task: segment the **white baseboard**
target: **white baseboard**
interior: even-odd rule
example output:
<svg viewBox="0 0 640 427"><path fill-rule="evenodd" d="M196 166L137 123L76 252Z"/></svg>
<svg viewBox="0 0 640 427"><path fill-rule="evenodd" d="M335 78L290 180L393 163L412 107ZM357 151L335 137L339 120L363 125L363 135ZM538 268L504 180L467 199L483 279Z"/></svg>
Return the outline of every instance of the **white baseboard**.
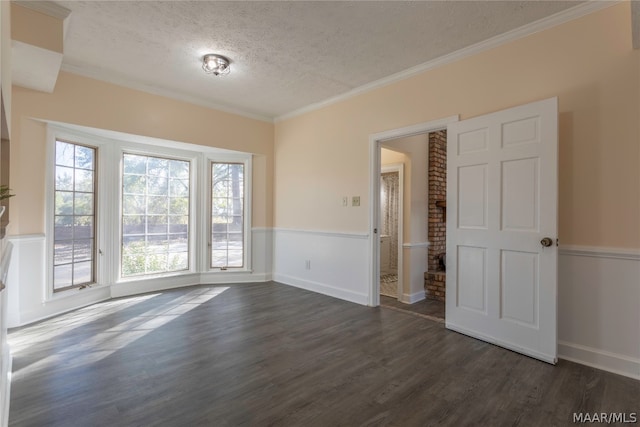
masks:
<svg viewBox="0 0 640 427"><path fill-rule="evenodd" d="M172 276L168 276L116 283L111 286L111 297L114 298L164 290L197 285L200 283L200 274L195 273L193 274L187 274Z"/></svg>
<svg viewBox="0 0 640 427"><path fill-rule="evenodd" d="M249 272L233 272L227 273L214 272L210 273L201 273L199 284L222 284L245 283L265 282L271 280L271 273L261 273L257 274Z"/></svg>
<svg viewBox="0 0 640 427"><path fill-rule="evenodd" d="M558 343L558 357L562 359L582 364L606 371L625 376L640 380L640 359L625 356L577 344L560 341Z"/></svg>
<svg viewBox="0 0 640 427"><path fill-rule="evenodd" d="M369 253L369 242L367 234L309 230L296 230L275 228L273 235L273 280L293 286L364 305L368 304L370 290Z"/></svg>
<svg viewBox="0 0 640 427"><path fill-rule="evenodd" d="M363 305L366 305L368 301L368 295L356 293L351 291L316 282L282 274L275 273L273 276L273 280L280 283L296 287L318 293L340 299Z"/></svg>
<svg viewBox="0 0 640 427"><path fill-rule="evenodd" d="M423 300L426 299L426 295L424 290L411 294L402 294L400 301L407 304L412 304Z"/></svg>

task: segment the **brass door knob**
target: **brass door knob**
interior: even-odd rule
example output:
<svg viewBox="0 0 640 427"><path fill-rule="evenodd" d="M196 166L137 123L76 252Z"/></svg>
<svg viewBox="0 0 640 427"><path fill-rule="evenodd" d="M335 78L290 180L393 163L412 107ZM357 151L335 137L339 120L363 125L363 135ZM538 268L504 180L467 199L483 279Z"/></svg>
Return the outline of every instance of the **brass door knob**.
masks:
<svg viewBox="0 0 640 427"><path fill-rule="evenodd" d="M547 237L544 237L540 242L543 247L549 247L553 244L553 240L551 238Z"/></svg>

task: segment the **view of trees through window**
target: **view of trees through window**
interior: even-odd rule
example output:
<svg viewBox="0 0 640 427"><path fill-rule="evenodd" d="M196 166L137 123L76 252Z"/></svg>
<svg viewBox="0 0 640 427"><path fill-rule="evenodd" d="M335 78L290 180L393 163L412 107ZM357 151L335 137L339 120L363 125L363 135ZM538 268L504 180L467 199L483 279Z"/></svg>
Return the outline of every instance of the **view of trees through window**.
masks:
<svg viewBox="0 0 640 427"><path fill-rule="evenodd" d="M190 162L186 161L142 155L123 154L122 196L122 269L121 273L123 277L185 270L189 268L189 240Z"/></svg>
<svg viewBox="0 0 640 427"><path fill-rule="evenodd" d="M54 292L95 282L95 179L96 149L63 141L56 141L55 150L54 230L53 288Z"/></svg>
<svg viewBox="0 0 640 427"><path fill-rule="evenodd" d="M244 264L244 164L240 163L221 163L215 162L211 164L212 188L211 213L211 268L242 268Z"/></svg>

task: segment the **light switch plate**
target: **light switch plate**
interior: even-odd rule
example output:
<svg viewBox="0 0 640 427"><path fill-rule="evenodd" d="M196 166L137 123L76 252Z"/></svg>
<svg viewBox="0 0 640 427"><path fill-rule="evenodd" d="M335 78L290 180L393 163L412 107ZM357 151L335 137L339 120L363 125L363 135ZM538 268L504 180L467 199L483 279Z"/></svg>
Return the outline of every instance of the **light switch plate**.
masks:
<svg viewBox="0 0 640 427"><path fill-rule="evenodd" d="M352 206L355 207L360 206L360 196L353 196L352 199Z"/></svg>

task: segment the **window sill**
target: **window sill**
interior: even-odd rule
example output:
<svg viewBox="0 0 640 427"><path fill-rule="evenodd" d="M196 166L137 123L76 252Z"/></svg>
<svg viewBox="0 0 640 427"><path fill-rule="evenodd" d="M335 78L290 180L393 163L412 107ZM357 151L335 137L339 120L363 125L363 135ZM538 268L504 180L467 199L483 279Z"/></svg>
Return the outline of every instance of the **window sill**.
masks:
<svg viewBox="0 0 640 427"><path fill-rule="evenodd" d="M76 297L86 297L89 295L95 294L109 290L110 286L103 284L93 284L84 288L74 288L54 293L46 297L43 303L49 303L64 300L70 299Z"/></svg>

